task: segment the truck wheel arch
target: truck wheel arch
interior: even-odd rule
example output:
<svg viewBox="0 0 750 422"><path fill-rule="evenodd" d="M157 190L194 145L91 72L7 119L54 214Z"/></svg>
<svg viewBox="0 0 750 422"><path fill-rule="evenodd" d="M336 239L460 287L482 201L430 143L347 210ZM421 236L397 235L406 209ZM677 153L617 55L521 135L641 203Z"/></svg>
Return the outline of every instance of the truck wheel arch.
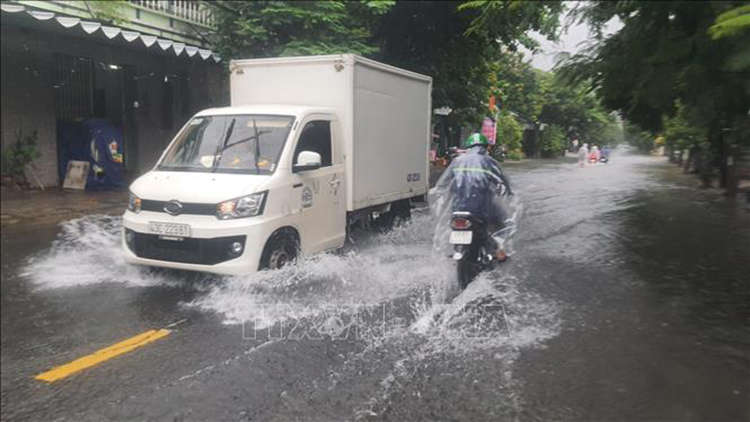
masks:
<svg viewBox="0 0 750 422"><path fill-rule="evenodd" d="M301 249L301 239L298 230L291 226L285 226L276 230L269 236L264 245L259 264L259 270L261 270L269 268L269 261L270 255L277 246L284 245L290 249L290 253L293 254L293 258L297 257Z"/></svg>

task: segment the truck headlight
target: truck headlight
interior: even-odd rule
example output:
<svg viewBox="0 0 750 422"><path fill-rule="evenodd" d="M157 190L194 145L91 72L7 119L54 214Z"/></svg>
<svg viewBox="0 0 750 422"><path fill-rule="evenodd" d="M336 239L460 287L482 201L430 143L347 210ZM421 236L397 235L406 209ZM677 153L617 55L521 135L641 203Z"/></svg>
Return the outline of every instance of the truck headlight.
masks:
<svg viewBox="0 0 750 422"><path fill-rule="evenodd" d="M128 210L132 212L137 213L141 211L141 199L136 196L132 193L130 193L129 196L127 207Z"/></svg>
<svg viewBox="0 0 750 422"><path fill-rule="evenodd" d="M223 220L256 216L261 215L263 212L266 198L268 191L245 196L220 203L217 206L217 218Z"/></svg>

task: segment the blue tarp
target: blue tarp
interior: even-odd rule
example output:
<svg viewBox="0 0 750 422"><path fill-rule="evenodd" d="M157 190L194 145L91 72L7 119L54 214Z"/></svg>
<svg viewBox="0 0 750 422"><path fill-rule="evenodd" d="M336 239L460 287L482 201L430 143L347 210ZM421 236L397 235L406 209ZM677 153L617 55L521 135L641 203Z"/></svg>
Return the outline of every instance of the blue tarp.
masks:
<svg viewBox="0 0 750 422"><path fill-rule="evenodd" d="M68 160L89 161L90 167L86 187L88 189L103 189L124 187L125 183L122 176L123 166L123 138L122 131L118 128L113 127L104 119L87 119L79 122L68 123L58 122L57 128L58 146L58 167L60 179L64 181Z"/></svg>

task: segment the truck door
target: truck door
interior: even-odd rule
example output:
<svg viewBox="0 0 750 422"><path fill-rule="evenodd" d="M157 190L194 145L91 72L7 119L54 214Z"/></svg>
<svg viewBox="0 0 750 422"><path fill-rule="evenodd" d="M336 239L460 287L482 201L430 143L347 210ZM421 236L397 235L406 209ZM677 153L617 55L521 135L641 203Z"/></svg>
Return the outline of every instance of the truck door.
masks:
<svg viewBox="0 0 750 422"><path fill-rule="evenodd" d="M322 166L317 169L295 173L292 178L294 203L299 216L303 253L313 253L342 246L345 240L346 220L346 208L343 158L341 152L338 125L336 121L329 118L312 117L305 121L293 153L293 164L297 162L298 155L303 151L315 152L321 155Z"/></svg>

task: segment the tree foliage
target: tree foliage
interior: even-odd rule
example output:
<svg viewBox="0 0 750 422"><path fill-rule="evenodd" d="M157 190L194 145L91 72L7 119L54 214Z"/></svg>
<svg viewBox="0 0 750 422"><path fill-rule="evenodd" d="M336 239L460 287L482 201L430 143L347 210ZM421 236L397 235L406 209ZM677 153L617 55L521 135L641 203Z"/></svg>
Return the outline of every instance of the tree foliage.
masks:
<svg viewBox="0 0 750 422"><path fill-rule="evenodd" d="M222 56L230 59L237 58L254 58L284 56L347 53L370 55L378 50L377 44L372 38L371 30L378 17L384 14L395 2L388 1L219 1L216 8L217 28L215 33L217 50Z"/></svg>
<svg viewBox="0 0 750 422"><path fill-rule="evenodd" d="M499 103L503 109L511 111L529 123L542 123L553 126L551 139L544 131L539 147L545 156L554 157L566 148L569 140L578 139L582 142L605 144L619 142L622 138L622 131L614 116L604 108L599 99L582 83L570 84L553 74L535 69L526 61L521 53L508 51L504 51L492 65L491 85L498 87Z"/></svg>
<svg viewBox="0 0 750 422"><path fill-rule="evenodd" d="M692 124L696 117L690 115L690 110L678 101L676 105L676 111L675 115L671 117L665 116L664 128L663 135L667 146L676 150L688 150L706 140L707 134L705 128Z"/></svg>
<svg viewBox="0 0 750 422"><path fill-rule="evenodd" d="M559 26L559 17L566 7L559 1L532 2L515 0L474 1L318 1L258 1L252 2L218 1L216 44L218 52L226 59L318 54L355 53L413 71L429 75L433 78L432 104L434 108L448 107L454 111L440 121L452 127L478 127L484 117L495 114L487 106L489 96L495 94L502 111L498 124L500 142L505 143L509 156L521 156L522 127L510 114L517 115L529 124L548 123L552 130L544 149L555 156L572 136L594 141L597 131L607 130L614 123L599 100L581 85L567 86L553 75L534 69L517 49L520 45L532 49L537 46L527 35L531 29L555 40Z"/></svg>
<svg viewBox="0 0 750 422"><path fill-rule="evenodd" d="M491 65L490 85L497 88L500 106L516 113L533 122L538 119L545 99L544 73L531 67L530 63L524 60L523 54L504 50Z"/></svg>
<svg viewBox="0 0 750 422"><path fill-rule="evenodd" d="M520 124L508 113L501 113L497 122L497 144L504 145L507 158L514 160L519 160L523 157L521 140L522 138L523 130ZM499 153L501 150L498 148L494 151Z"/></svg>
<svg viewBox="0 0 750 422"><path fill-rule="evenodd" d="M742 6L739 6L722 13L717 17L714 24L709 28L709 32L713 39L718 39L730 36L734 36L741 35L750 28L750 5L746 5Z"/></svg>
<svg viewBox="0 0 750 422"><path fill-rule="evenodd" d="M449 107L454 111L449 118L452 125L479 125L486 112L493 63L505 55L500 48L512 51L519 45L534 46L526 34L528 30L536 30L552 38L557 28L557 18L563 7L561 2L530 2L512 1L494 2L424 1L420 2L402 1L263 1L247 2L217 1L217 29L215 41L217 51L226 59L316 54L353 53L373 58L389 64L433 76L433 104L434 108Z"/></svg>
<svg viewBox="0 0 750 422"><path fill-rule="evenodd" d="M488 87L489 61L487 56L491 53L487 39L480 36L464 36L474 17L475 13L458 11L459 2L452 1L418 2L398 2L384 15L375 31L381 50L373 57L383 62L431 76L433 80L433 108L448 107L454 111L448 118L455 124L478 125L484 116Z"/></svg>
<svg viewBox="0 0 750 422"><path fill-rule="evenodd" d="M478 16L473 20L467 32L469 34L477 34L493 40L497 40L514 51L520 44L533 51L539 44L529 36L527 31L536 31L551 40L556 40L559 26L559 18L565 8L564 3L560 1L489 0L472 0L463 3L458 9L463 10L474 10L479 12Z"/></svg>
<svg viewBox="0 0 750 422"><path fill-rule="evenodd" d="M622 0L618 1L596 1L583 3L575 15L594 26L597 36L596 43L587 51L567 59L560 71L571 81L590 84L608 108L620 111L627 120L656 135L665 130L664 124L677 114L690 115L689 124L705 136L716 152L726 151L726 143L750 138L746 123L748 105L750 101L750 41L746 25L747 11L742 2L637 2ZM616 17L624 26L612 36L606 38L601 31L605 24Z"/></svg>
<svg viewBox="0 0 750 422"><path fill-rule="evenodd" d="M541 138L540 147L543 156L548 157L556 157L562 155L566 149L567 145L565 130L557 125L554 124L550 125L544 130Z"/></svg>
<svg viewBox="0 0 750 422"><path fill-rule="evenodd" d="M85 3L93 18L119 25L125 22L127 19L123 17L123 7L126 7L126 1L122 0L112 0L108 1L93 1Z"/></svg>
<svg viewBox="0 0 750 422"><path fill-rule="evenodd" d="M567 137L591 144L603 143L602 134L616 124L614 116L602 106L600 101L593 92L589 91L585 85L581 83L569 84L552 74L544 74L546 91L544 104L539 119L545 123L559 126Z"/></svg>
<svg viewBox="0 0 750 422"><path fill-rule="evenodd" d="M0 163L0 173L13 179L17 184L28 185L26 181L26 171L33 162L41 156L36 146L38 138L36 130L29 135L24 135L19 131L14 142L3 148Z"/></svg>
<svg viewBox="0 0 750 422"><path fill-rule="evenodd" d="M654 147L654 136L650 133L641 129L640 127L631 123L626 123L624 127L624 138L627 143L643 152L650 152Z"/></svg>

